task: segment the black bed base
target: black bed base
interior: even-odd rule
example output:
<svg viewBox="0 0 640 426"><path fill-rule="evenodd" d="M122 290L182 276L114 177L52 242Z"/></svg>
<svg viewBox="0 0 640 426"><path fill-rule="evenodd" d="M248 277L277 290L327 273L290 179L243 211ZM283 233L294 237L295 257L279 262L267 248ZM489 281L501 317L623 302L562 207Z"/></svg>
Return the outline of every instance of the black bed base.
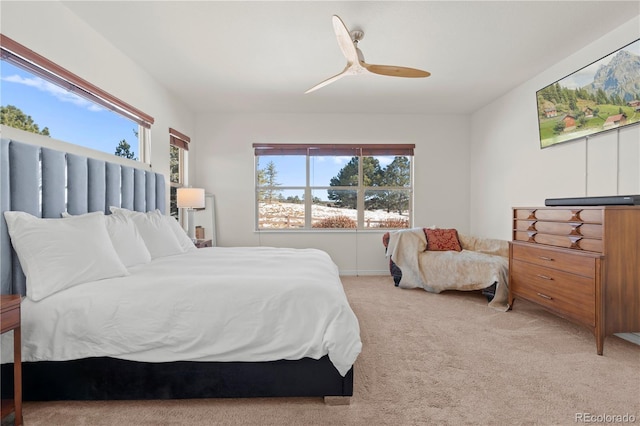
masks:
<svg viewBox="0 0 640 426"><path fill-rule="evenodd" d="M269 362L197 362L145 363L109 358L91 358L69 361L22 362L24 401L68 400L127 400L244 397L280 397L353 396L353 368L342 378L326 355L318 360L307 358L294 361L281 360ZM13 389L13 364L2 364L1 377L2 399L10 397Z"/></svg>

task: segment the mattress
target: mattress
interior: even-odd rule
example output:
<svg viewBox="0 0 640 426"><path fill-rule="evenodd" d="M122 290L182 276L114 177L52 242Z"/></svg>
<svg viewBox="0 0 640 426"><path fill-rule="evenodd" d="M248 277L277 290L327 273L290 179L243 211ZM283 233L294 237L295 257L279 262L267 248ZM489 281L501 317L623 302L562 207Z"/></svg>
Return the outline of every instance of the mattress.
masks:
<svg viewBox="0 0 640 426"><path fill-rule="evenodd" d="M343 377L354 363L362 348L358 321L347 300L336 266L326 252L320 250L261 247L225 248L212 247L154 260L150 263L129 268L129 276L85 283L62 291L35 303L27 298L22 301L22 361L58 361L105 356L142 362L205 361L241 361L254 362L280 360L295 360L307 357L318 359L326 354ZM2 336L2 362L12 362L12 345L6 334Z"/></svg>

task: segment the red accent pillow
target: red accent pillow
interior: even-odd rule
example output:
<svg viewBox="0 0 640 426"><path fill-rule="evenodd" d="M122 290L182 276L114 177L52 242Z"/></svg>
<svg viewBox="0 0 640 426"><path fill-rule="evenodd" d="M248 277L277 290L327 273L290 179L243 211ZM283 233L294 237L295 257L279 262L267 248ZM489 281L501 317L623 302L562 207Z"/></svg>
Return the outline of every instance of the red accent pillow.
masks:
<svg viewBox="0 0 640 426"><path fill-rule="evenodd" d="M388 248L388 246L390 238L390 234L391 233L387 232L383 235L382 241L385 248Z"/></svg>
<svg viewBox="0 0 640 426"><path fill-rule="evenodd" d="M430 229L426 228L424 229L427 239L427 250L436 251L461 251L462 249L458 238L457 229Z"/></svg>

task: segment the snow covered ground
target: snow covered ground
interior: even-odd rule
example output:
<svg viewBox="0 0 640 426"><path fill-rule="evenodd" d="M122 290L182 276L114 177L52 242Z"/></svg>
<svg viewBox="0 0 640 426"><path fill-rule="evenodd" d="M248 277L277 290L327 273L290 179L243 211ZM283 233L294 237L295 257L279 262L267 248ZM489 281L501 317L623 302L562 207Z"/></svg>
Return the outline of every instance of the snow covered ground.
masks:
<svg viewBox="0 0 640 426"><path fill-rule="evenodd" d="M273 228L299 228L304 227L304 204L286 203L260 203L260 228L264 229ZM330 207L318 205L312 205L312 216L313 222L332 217L345 216L357 222L357 210L353 209ZM379 223L388 220L397 220L406 221L408 228L408 219L407 215L401 215L396 212L392 212L388 213L384 210L375 210L371 211L365 211L365 227L380 227Z"/></svg>

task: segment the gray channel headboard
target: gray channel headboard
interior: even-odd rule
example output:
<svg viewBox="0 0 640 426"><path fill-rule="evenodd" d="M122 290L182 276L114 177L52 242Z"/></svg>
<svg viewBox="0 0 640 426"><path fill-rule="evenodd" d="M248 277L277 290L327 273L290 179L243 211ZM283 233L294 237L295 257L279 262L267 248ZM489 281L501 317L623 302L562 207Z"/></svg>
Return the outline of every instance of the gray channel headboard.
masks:
<svg viewBox="0 0 640 426"><path fill-rule="evenodd" d="M6 139L0 139L0 213L9 210L27 212L41 218L60 218L62 212L67 211L73 215L96 211L102 211L109 215L109 206L116 206L143 212L158 209L165 213L165 181L162 174L37 146ZM26 279L10 241L3 213L0 219L0 273L2 294L26 294Z"/></svg>

